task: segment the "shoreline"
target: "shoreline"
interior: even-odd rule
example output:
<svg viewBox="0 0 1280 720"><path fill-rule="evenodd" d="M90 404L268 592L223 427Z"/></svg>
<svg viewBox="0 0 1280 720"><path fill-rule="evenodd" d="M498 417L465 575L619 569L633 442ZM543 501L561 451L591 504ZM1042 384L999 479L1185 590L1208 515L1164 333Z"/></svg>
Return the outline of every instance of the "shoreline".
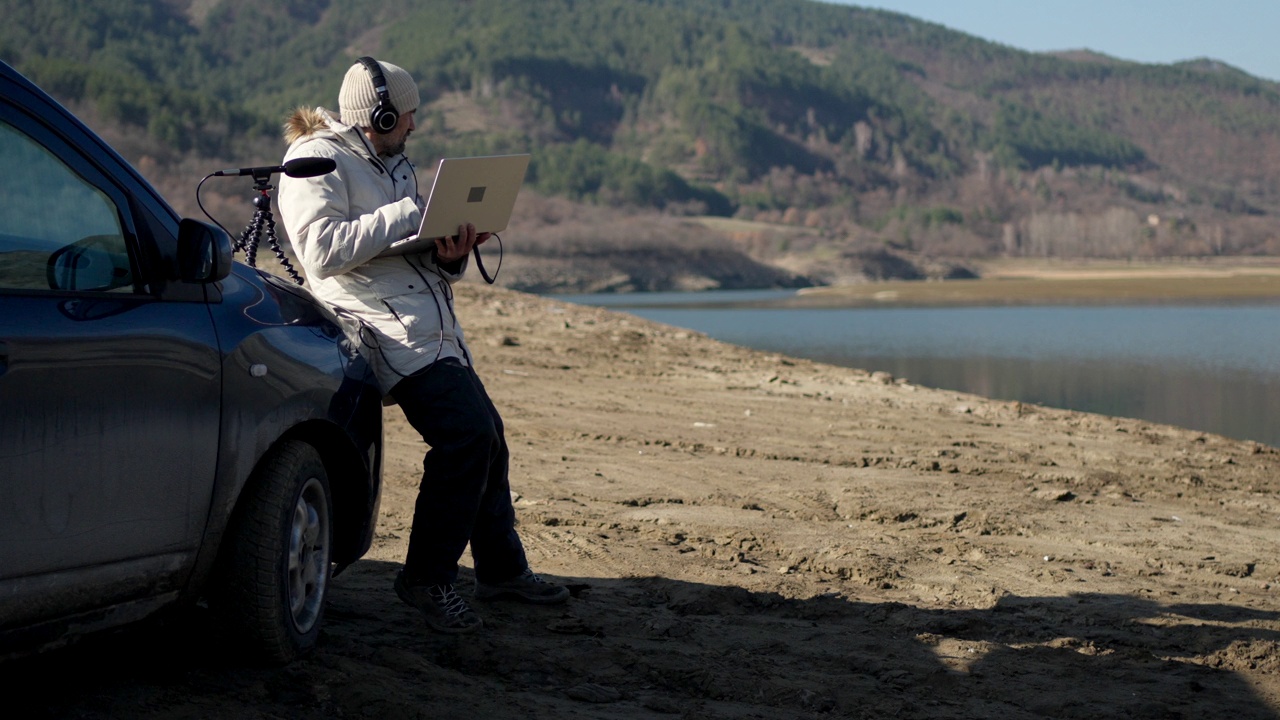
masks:
<svg viewBox="0 0 1280 720"><path fill-rule="evenodd" d="M1004 260L975 262L982 276L975 279L931 280L886 280L801 288L784 297L761 299L725 299L728 294L782 291L776 288L659 292L585 293L610 298L609 308L650 307L642 298L653 295L681 295L688 300L661 304L665 307L772 308L885 308L908 307L1148 304L1178 305L1280 303L1280 257L1155 262ZM549 299L571 298L576 294L556 292L537 296Z"/></svg>
<svg viewBox="0 0 1280 720"><path fill-rule="evenodd" d="M973 305L1029 305L1062 304L1066 305L1215 303L1280 302L1280 271L1274 272L1180 275L1102 274L1062 274L1058 275L991 277L969 280L921 281L887 281L850 285L807 288L797 291L796 297L777 301L777 307L873 307Z"/></svg>
<svg viewBox="0 0 1280 720"><path fill-rule="evenodd" d="M776 351L847 367L889 372L910 382L998 399L1038 403L1085 412L1101 412L1172 424L1280 447L1269 399L1275 397L1277 383L1272 344L1259 344L1257 330L1275 318L1280 299L1269 295L1271 284L1232 282L1236 297L1224 299L1219 284L1185 277L1169 292L1169 283L1111 277L1104 280L980 280L929 283L876 283L837 290L835 294L816 297L786 291L712 291L706 293L659 294L651 298L624 295L561 299L669 323L748 347ZM1045 329L1048 324L1066 323L1073 328L1073 339L1060 341L1061 334ZM862 297L850 302L839 290L862 291ZM898 286L916 294L913 297L885 289ZM1216 337L1214 344L1193 341L1196 337Z"/></svg>
<svg viewBox="0 0 1280 720"><path fill-rule="evenodd" d="M783 296L763 299L749 297L752 293L785 292L777 289L741 290L712 290L684 292L585 294L609 300L598 304L615 309L646 307L798 309L1013 306L1196 305L1280 304L1280 273L1263 272L1254 274L1211 274L1188 276L1111 275L1102 277L1065 274L1039 277L1002 277L956 280L911 281L899 280L875 281L856 284L802 288ZM646 301L645 297L679 295L680 301L656 303ZM537 296L545 299L573 301L574 294L555 293ZM729 294L749 296L729 299Z"/></svg>

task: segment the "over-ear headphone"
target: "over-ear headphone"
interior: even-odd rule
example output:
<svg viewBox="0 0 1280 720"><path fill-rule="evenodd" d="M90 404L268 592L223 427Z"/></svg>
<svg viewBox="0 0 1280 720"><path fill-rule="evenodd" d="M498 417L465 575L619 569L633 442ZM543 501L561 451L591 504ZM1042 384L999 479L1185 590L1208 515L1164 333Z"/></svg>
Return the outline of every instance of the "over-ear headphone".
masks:
<svg viewBox="0 0 1280 720"><path fill-rule="evenodd" d="M379 134L385 134L390 132L397 126L399 114L391 101L385 78L380 66L372 57L363 56L357 59L367 69L378 97L378 101L370 113L370 121L372 129Z"/></svg>

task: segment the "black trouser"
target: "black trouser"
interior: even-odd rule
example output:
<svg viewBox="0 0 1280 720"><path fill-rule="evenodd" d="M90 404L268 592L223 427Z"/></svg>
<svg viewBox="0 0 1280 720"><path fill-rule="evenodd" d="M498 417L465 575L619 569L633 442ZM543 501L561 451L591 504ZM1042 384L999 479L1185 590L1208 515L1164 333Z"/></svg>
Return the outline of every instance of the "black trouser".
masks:
<svg viewBox="0 0 1280 720"><path fill-rule="evenodd" d="M423 460L424 472L417 499L404 573L409 584L452 584L457 578L459 559L470 541L477 580L490 583L504 581L526 570L527 562L515 525L508 476L508 452L502 420L475 372L454 359L445 359L400 382L390 391L408 420L430 447Z"/></svg>

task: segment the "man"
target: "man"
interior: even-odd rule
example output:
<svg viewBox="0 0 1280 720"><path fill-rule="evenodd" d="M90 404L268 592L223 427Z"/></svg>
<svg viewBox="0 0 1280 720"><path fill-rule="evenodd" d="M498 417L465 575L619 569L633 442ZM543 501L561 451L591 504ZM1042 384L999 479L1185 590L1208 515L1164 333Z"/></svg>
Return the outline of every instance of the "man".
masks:
<svg viewBox="0 0 1280 720"><path fill-rule="evenodd" d="M452 284L464 275L470 250L489 238L469 224L459 228L458 236L437 239L432 253L378 256L390 243L417 232L422 206L413 167L404 154L406 138L413 132L420 93L409 72L395 65L363 57L347 71L340 90L338 116L322 108L297 110L285 123L286 161L300 157L333 158L336 170L313 178L280 177L279 209L296 255L315 295L360 322L362 347L384 391L393 398L428 445L406 560L393 585L401 600L421 610L431 628L450 633L474 632L483 622L454 589L460 558L469 541L474 563L477 599L511 598L539 604L563 603L570 596L567 588L549 583L530 571L515 524L508 482L508 452L501 420L473 368L453 306Z"/></svg>

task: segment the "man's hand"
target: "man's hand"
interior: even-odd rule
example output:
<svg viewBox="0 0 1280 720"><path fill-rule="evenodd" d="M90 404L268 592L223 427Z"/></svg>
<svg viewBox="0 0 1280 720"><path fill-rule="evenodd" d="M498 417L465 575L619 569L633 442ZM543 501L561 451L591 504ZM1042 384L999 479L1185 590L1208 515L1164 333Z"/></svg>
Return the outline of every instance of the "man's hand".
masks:
<svg viewBox="0 0 1280 720"><path fill-rule="evenodd" d="M470 253L473 247L480 245L489 239L491 233L477 233L474 224L467 223L459 226L459 231L456 236L436 238L435 242L436 246L436 259L438 263L451 263L463 259Z"/></svg>

